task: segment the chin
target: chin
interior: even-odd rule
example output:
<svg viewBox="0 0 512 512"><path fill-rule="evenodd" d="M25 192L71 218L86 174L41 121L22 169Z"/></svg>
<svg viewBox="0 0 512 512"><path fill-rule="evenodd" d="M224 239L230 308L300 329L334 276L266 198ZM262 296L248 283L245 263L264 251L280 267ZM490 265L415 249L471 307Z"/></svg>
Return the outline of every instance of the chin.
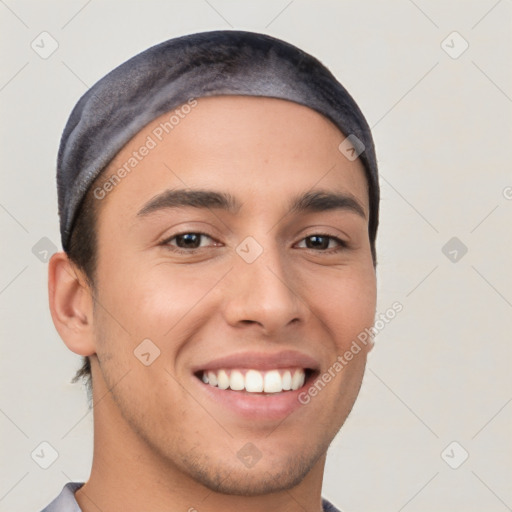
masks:
<svg viewBox="0 0 512 512"><path fill-rule="evenodd" d="M265 461L263 456L253 467L246 467L237 458L225 460L223 464L219 457L215 459L204 455L199 457L186 457L182 462L184 471L194 480L214 492L227 495L250 496L259 496L287 490L294 488L311 472L320 458L324 455L327 448L321 447L313 453L302 453L291 455L287 454Z"/></svg>

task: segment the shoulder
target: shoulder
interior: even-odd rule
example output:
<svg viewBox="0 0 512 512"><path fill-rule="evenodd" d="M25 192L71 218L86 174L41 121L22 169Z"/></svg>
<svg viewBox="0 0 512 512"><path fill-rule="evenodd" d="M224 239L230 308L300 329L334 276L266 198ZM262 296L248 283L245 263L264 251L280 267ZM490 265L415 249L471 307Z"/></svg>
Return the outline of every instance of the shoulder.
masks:
<svg viewBox="0 0 512 512"><path fill-rule="evenodd" d="M83 484L83 482L68 482L63 488L59 495L40 512L82 512L75 499L74 492L80 488Z"/></svg>

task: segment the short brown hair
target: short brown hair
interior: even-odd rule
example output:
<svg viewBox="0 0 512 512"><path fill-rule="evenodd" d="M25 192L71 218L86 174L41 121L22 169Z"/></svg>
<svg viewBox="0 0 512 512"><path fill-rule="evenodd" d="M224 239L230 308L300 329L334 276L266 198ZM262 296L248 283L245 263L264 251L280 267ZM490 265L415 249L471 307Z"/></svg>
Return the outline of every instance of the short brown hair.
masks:
<svg viewBox="0 0 512 512"><path fill-rule="evenodd" d="M73 226L70 237L69 247L66 253L69 258L83 273L92 292L94 292L95 288L97 261L97 220L99 216L100 208L100 203L94 195L94 190L104 179L101 173L93 183L86 194L78 210ZM92 380L90 360L88 356L82 357L82 364L72 380L73 384L82 378L90 395L92 391Z"/></svg>

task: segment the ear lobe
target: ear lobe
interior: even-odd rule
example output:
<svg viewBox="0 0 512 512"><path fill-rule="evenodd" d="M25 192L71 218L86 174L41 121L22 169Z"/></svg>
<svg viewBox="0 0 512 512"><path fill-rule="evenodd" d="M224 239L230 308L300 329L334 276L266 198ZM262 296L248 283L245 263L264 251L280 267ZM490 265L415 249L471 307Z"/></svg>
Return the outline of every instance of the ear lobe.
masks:
<svg viewBox="0 0 512 512"><path fill-rule="evenodd" d="M50 310L55 327L66 345L72 351L83 356L89 356L95 353L95 348L93 326L93 300L91 291L83 275L69 259L65 252L57 252L51 258L49 262L48 286Z"/></svg>

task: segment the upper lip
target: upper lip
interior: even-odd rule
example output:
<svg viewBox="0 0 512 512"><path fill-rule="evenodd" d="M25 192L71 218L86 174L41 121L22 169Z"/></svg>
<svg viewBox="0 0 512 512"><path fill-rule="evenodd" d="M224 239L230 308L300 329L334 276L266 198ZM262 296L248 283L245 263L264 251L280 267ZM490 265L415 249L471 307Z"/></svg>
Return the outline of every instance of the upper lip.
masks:
<svg viewBox="0 0 512 512"><path fill-rule="evenodd" d="M260 351L241 352L218 358L193 367L193 373L204 371L236 368L245 369L268 370L294 367L315 370L319 369L319 364L315 359L308 355L292 350L288 350L272 353Z"/></svg>

